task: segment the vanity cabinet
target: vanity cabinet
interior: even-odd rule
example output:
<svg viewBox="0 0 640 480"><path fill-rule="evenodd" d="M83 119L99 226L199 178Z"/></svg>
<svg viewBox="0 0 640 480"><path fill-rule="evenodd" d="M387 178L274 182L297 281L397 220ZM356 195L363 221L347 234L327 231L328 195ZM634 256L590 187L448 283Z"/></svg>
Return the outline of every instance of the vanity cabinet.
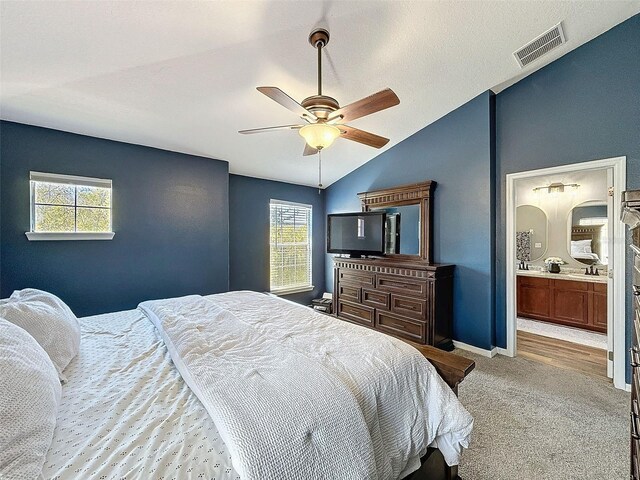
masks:
<svg viewBox="0 0 640 480"><path fill-rule="evenodd" d="M550 294L550 280L544 279L525 277L520 276L518 279L517 289L518 307L518 316L536 319L546 319L550 317L550 307L551 303Z"/></svg>
<svg viewBox="0 0 640 480"><path fill-rule="evenodd" d="M590 330L606 334L607 328L607 284L584 281L534 277L520 275L517 278L517 317L527 318Z"/></svg>
<svg viewBox="0 0 640 480"><path fill-rule="evenodd" d="M607 326L607 284L593 284L593 321L594 325L601 328L603 332L606 332Z"/></svg>

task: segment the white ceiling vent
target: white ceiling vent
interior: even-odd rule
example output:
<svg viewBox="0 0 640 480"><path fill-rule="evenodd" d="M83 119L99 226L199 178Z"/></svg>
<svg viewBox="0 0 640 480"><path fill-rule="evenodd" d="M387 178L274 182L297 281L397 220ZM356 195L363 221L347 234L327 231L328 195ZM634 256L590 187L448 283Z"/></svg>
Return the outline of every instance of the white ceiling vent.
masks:
<svg viewBox="0 0 640 480"><path fill-rule="evenodd" d="M566 42L565 36L562 27L562 23L558 24L515 52L514 55L522 68Z"/></svg>

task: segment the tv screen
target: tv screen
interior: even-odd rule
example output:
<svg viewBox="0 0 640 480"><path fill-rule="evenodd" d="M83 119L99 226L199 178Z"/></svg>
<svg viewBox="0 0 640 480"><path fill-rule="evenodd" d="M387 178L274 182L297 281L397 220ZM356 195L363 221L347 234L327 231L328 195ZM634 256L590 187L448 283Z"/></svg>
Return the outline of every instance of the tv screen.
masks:
<svg viewBox="0 0 640 480"><path fill-rule="evenodd" d="M328 215L327 248L328 253L334 253L356 255L383 255L385 248L385 222L386 216L385 212L359 212L355 213L332 214Z"/></svg>

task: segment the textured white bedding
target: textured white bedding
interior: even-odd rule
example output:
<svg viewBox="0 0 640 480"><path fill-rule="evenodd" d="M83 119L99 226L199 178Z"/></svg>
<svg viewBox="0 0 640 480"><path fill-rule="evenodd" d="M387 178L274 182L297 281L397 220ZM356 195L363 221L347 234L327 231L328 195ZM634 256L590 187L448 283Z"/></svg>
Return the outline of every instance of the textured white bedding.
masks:
<svg viewBox="0 0 640 480"><path fill-rule="evenodd" d="M151 322L138 310L80 318L82 337L79 354L73 359L65 371L68 381L63 387L62 399L52 446L48 452L43 471L44 479L76 480L81 479L211 479L222 480L239 478L232 467L229 453L213 422L202 405L182 379L171 361L165 346Z"/></svg>
<svg viewBox="0 0 640 480"><path fill-rule="evenodd" d="M467 446L473 420L435 370L418 351L397 339L316 313L312 309L254 292L231 292L207 297L193 296L142 303L141 307L159 329L182 376L210 413L227 445L235 467L244 479L277 479L324 478L329 471L337 478L394 479L417 468L416 459L431 445L438 446L449 464L457 464L463 446Z"/></svg>
<svg viewBox="0 0 640 480"><path fill-rule="evenodd" d="M232 466L231 454L218 429L200 401L185 383L170 359L168 350L153 324L138 310L80 318L82 337L79 353L64 371L70 381L64 385L53 443L47 455L43 470L44 479L167 479L198 478L222 480L241 478ZM258 315L265 310L259 295L252 301L240 301L232 294L208 296L234 315L246 310ZM445 430L455 419L427 415L431 429L442 433L437 442L441 449L451 452L460 446L458 436ZM389 338L359 327L331 320L335 324L365 334L362 340ZM277 321L291 315L289 302L282 301ZM317 344L313 353L332 354L332 345ZM420 465L415 455L406 462L405 474ZM441 409L449 399L437 396L430 409ZM370 357L371 367L385 370L386 364ZM308 325L303 322L294 325L293 332L303 333ZM372 416L385 406L375 404L365 415ZM263 326L255 325L258 331L271 330L267 321ZM381 420L376 427L383 430L391 427ZM417 371L413 382L421 383L425 381ZM410 396L401 395L401 402L413 402ZM470 421L465 411L457 420ZM426 419L420 415L415 416L416 425ZM443 383L436 374L437 382L430 382L431 386ZM394 383L397 389L402 383Z"/></svg>

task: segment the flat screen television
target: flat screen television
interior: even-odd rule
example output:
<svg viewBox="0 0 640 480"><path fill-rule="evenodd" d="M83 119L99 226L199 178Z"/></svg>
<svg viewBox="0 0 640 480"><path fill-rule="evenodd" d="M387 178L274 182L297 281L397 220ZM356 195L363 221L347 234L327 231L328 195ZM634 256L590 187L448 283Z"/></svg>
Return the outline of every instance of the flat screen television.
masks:
<svg viewBox="0 0 640 480"><path fill-rule="evenodd" d="M327 253L348 254L352 256L375 255L383 255L385 250L385 232L386 212L356 212L352 213L330 214L327 220Z"/></svg>

